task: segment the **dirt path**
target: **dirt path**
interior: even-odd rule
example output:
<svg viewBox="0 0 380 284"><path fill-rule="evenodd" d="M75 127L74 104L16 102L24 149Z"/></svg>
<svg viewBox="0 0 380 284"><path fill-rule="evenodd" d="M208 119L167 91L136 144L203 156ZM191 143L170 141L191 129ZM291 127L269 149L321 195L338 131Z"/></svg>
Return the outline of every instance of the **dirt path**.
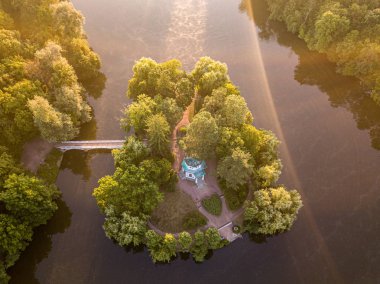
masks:
<svg viewBox="0 0 380 284"><path fill-rule="evenodd" d="M173 164L173 167L176 172L179 172L181 163L184 157L183 151L181 151L177 142L177 136L178 130L182 127L187 125L190 123L189 118L189 113L190 105L184 112L181 121L178 122L172 133L172 140L171 149L175 156L175 160Z"/></svg>

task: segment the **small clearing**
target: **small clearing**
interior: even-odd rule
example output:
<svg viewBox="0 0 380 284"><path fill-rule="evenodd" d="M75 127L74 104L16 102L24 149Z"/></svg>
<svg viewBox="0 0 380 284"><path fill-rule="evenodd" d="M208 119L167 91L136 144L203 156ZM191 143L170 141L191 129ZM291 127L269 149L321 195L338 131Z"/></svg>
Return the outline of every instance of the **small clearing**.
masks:
<svg viewBox="0 0 380 284"><path fill-rule="evenodd" d="M179 189L177 189L173 192L166 192L164 199L153 212L151 218L151 223L156 227L162 231L167 232L174 233L184 231L183 224L183 220L184 216L190 212L198 210L192 198L186 193Z"/></svg>

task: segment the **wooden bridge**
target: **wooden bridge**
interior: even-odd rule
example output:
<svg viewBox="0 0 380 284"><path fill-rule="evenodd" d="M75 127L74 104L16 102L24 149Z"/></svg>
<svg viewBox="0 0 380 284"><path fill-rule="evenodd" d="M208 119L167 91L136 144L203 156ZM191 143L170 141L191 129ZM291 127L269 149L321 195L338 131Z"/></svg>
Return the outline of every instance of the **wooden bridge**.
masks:
<svg viewBox="0 0 380 284"><path fill-rule="evenodd" d="M62 150L60 151L77 150L85 150L106 149L118 149L122 147L125 141L126 140L90 140L88 141L67 141L59 143L58 142L55 146L56 148Z"/></svg>

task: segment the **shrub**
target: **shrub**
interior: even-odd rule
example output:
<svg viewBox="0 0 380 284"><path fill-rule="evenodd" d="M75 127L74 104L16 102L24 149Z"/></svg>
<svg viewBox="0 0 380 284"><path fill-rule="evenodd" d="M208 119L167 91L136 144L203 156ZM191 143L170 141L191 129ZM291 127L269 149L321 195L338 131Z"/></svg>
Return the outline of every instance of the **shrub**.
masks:
<svg viewBox="0 0 380 284"><path fill-rule="evenodd" d="M208 212L213 215L218 216L221 214L222 210L222 203L220 198L217 194L213 194L212 196L204 198L202 201L202 205L206 210Z"/></svg>
<svg viewBox="0 0 380 284"><path fill-rule="evenodd" d="M195 229L199 227L203 226L207 224L207 219L198 211L191 211L193 212L189 212L183 219L183 225L185 229L190 230Z"/></svg>
<svg viewBox="0 0 380 284"><path fill-rule="evenodd" d="M185 126L183 126L179 128L178 131L178 135L179 137L183 137L185 136L187 132L187 127Z"/></svg>

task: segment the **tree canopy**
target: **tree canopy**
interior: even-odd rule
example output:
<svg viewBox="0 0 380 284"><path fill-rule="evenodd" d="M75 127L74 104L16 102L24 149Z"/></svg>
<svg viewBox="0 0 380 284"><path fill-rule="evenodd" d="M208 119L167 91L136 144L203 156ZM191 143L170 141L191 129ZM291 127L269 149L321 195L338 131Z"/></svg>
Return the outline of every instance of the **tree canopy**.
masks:
<svg viewBox="0 0 380 284"><path fill-rule="evenodd" d="M83 31L83 17L70 2L53 0L35 1L15 1L3 0L0 5L0 208L0 283L6 283L9 279L5 271L15 262L31 240L34 228L47 222L58 208L56 203L59 193L55 185L43 178L41 172L36 173L39 178L24 170L18 162L24 143L37 136L53 142L74 138L79 132L80 126L91 119L91 109L85 99L85 83L89 85L100 76L100 59L89 47Z"/></svg>
<svg viewBox="0 0 380 284"><path fill-rule="evenodd" d="M252 201L246 203L245 208L244 217L245 227L248 232L258 234L266 234L270 235L282 232L290 229L297 216L298 210L302 207L302 203L300 195L296 190L287 191L284 187L263 189L254 192L254 197Z"/></svg>
<svg viewBox="0 0 380 284"><path fill-rule="evenodd" d="M215 148L218 142L218 128L215 120L208 111L203 111L194 116L192 123L188 127L186 136L183 140L183 145L186 152L189 156L203 160L212 157L215 152Z"/></svg>
<svg viewBox="0 0 380 284"><path fill-rule="evenodd" d="M355 76L360 79L364 86L368 89L371 96L376 103L380 104L380 80L378 80L380 72L380 65L377 63L380 59L380 50L379 46L380 32L380 20L379 1L367 0L338 1L336 0L320 0L316 1L312 0L301 1L295 0L286 1L280 0L267 0L268 7L271 19L278 20L284 22L288 30L296 34L305 41L309 48L316 51L326 53L329 59L337 64L337 71L345 75ZM243 0L241 8L247 7L244 3L252 0Z"/></svg>

